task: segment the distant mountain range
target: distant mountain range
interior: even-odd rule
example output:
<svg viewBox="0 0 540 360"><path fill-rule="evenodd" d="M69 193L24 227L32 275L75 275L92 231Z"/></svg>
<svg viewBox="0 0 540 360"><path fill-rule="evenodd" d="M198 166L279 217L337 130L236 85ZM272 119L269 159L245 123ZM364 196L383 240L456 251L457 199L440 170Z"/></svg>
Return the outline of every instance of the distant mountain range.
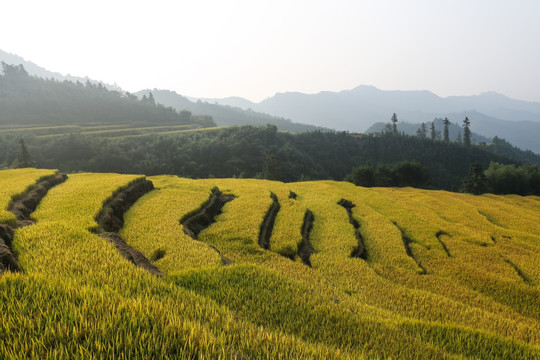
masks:
<svg viewBox="0 0 540 360"><path fill-rule="evenodd" d="M288 118L294 121L341 130L360 132L367 131L374 123L389 122L393 112L397 113L400 122L415 124L432 122L435 118L448 117L452 122L460 125L466 116L471 120L471 130L489 138L496 136L503 138L520 147L540 153L540 103L522 101L509 98L503 95L491 92L473 96L455 96L443 98L428 91L384 91L371 86L359 86L353 89L337 92L321 92L317 94L306 94L295 92L280 93L257 104L241 98L211 99L211 101L226 105L234 105L277 116Z"/></svg>
<svg viewBox="0 0 540 360"><path fill-rule="evenodd" d="M210 103L207 98L205 101L198 100L192 101L186 97L169 90L148 89L134 93L140 98L151 93L156 101L166 106L172 107L180 111L187 110L195 114L202 114L211 116L218 126L248 125L263 126L269 124L276 125L279 131L298 132L302 132L316 130L322 128L308 124L296 123L284 118L269 115L249 109L243 109L237 106L229 105L223 105L215 103Z"/></svg>
<svg viewBox="0 0 540 360"><path fill-rule="evenodd" d="M279 93L258 103L238 97L197 99L183 96L169 90L143 90L137 93L138 97L152 92L157 102L181 110L186 109L197 115L211 115L218 125L257 125L274 124L282 131L300 132L323 128L356 132L376 131L381 126L373 124L389 122L393 113L397 113L399 122L413 124L407 127L409 133L422 122L428 123L437 118L448 117L452 123L460 125L466 116L471 120L471 130L477 134L477 141L483 141L483 137L490 139L496 136L507 140L518 147L540 153L540 103L515 100L494 92L489 92L473 96L454 96L443 98L428 91L384 91L371 86L362 86L339 92L321 92L317 94L306 94L295 92ZM93 80L51 72L20 57L0 50L0 60L10 64L22 64L31 75L53 79L97 83ZM117 85L102 84L110 89L122 91Z"/></svg>
<svg viewBox="0 0 540 360"><path fill-rule="evenodd" d="M20 56L8 53L0 49L0 62L4 62L11 65L17 65L22 64L28 73L33 76L61 81L68 80L66 81L76 82L78 81L84 84L88 81L94 84L101 83L105 87L110 90L122 91L122 89L116 84L107 84L100 81L93 80L87 77L82 77L67 75L65 76L57 72L52 72L31 62L24 59Z"/></svg>
<svg viewBox="0 0 540 360"><path fill-rule="evenodd" d="M195 115L211 115L218 126L247 125L262 125L271 124L276 125L280 131L299 132L312 131L320 128L312 125L296 123L286 119L256 112L251 110L244 110L239 105L246 105L241 102L237 105L230 106L204 101L192 101L172 91L164 90L151 90L157 102L166 106L170 106L178 110L188 110ZM4 62L11 65L17 65L22 64L26 70L30 75L42 78L51 78L60 81L80 82L84 84L88 81L94 84L101 84L108 89L123 92L123 90L116 84L111 85L84 77L78 77L69 75L65 76L59 73L46 70L46 69L26 60L19 56L0 50L0 62ZM136 93L140 97L149 93L150 90L142 90Z"/></svg>

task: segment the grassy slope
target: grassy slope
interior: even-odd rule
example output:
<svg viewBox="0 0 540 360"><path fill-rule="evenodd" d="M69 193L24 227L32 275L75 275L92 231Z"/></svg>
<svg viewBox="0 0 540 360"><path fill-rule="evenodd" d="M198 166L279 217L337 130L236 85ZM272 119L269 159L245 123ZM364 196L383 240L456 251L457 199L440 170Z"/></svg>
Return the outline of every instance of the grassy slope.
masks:
<svg viewBox="0 0 540 360"><path fill-rule="evenodd" d="M0 274L0 352L10 358L103 357L296 358L390 357L395 358L534 358L540 356L539 276L540 240L538 228L540 201L538 197L498 196L475 196L414 189L364 189L345 183L326 181L285 184L273 181L224 179L190 180L167 176L151 177L157 189L143 196L127 214L121 235L169 275L159 279L125 261L111 245L90 231L95 228L94 218L105 198L137 176L109 174L74 174L66 182L52 189L33 215L38 224L17 230L14 245L26 274ZM182 230L179 220L206 201L214 185L237 198L225 204L216 222L192 240ZM301 238L300 232L306 208L312 211L315 219L310 239L316 253L311 256L312 268L293 257ZM268 251L258 246L258 233L265 215L272 204L270 193L275 193L281 205ZM367 249L367 259L351 258L351 252L358 243L345 209L336 203L342 198L354 202L353 214ZM217 252L234 262L225 266ZM408 252L403 243L403 235L409 240ZM288 198L291 190L297 194L297 200Z"/></svg>

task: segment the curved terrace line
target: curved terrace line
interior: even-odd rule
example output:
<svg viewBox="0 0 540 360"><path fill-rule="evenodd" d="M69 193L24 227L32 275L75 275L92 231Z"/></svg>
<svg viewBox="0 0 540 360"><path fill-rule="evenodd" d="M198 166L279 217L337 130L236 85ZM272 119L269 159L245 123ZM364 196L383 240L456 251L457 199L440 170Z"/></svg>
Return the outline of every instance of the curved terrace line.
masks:
<svg viewBox="0 0 540 360"><path fill-rule="evenodd" d="M272 233L276 217L280 209L280 205L276 195L273 193L271 193L270 196L272 199L272 204L268 210L261 225L258 242L260 247L266 250L270 249L270 240Z"/></svg>
<svg viewBox="0 0 540 360"><path fill-rule="evenodd" d="M139 251L128 245L117 233L124 226L123 214L141 197L154 189L154 184L149 180L143 178L132 183L126 188L116 192L113 196L104 203L101 211L96 220L100 227L101 232L100 236L113 244L123 257L135 265L144 269L156 276L164 276L165 274L154 265Z"/></svg>
<svg viewBox="0 0 540 360"><path fill-rule="evenodd" d="M365 260L367 257L367 252L365 247L364 240L359 230L360 226L357 220L353 218L352 213L352 209L356 205L350 201L345 199L342 199L337 203L344 208L347 212L350 224L354 227L355 236L358 242L357 248L356 246L351 253L351 257L361 258Z"/></svg>
<svg viewBox="0 0 540 360"><path fill-rule="evenodd" d="M306 210L301 230L302 239L298 246L298 255L304 264L310 267L312 266L310 260L310 256L315 252L311 244L310 239L310 233L313 227L314 217L313 213L308 209Z"/></svg>
<svg viewBox="0 0 540 360"><path fill-rule="evenodd" d="M222 208L226 203L235 199L235 196L222 194L218 187L214 187L211 191L211 194L208 200L199 208L193 212L187 214L179 221L183 228L184 233L193 239L198 241L198 236L200 232L207 228L216 221L215 218L222 213ZM223 256L219 250L214 245L207 245L212 249L217 252L221 259L223 264L226 265L232 264L233 261Z"/></svg>
<svg viewBox="0 0 540 360"><path fill-rule="evenodd" d="M34 211L50 189L55 186L63 182L67 179L67 175L63 173L56 173L56 174L42 178L21 195L14 197L8 206L8 211L12 212L16 217L17 223L17 228L35 223L35 221L30 218L30 214ZM7 270L17 272L21 271L17 259L17 255L12 248L12 244L14 236L15 229L7 224L0 224L0 271Z"/></svg>

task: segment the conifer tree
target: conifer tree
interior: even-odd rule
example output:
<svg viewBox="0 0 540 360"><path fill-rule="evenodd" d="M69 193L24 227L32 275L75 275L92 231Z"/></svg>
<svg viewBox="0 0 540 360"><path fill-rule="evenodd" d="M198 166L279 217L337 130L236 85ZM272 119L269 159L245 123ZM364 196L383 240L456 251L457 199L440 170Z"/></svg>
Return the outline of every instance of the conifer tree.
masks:
<svg viewBox="0 0 540 360"><path fill-rule="evenodd" d="M26 146L23 138L21 137L19 141L19 151L12 167L21 168L33 167L33 162Z"/></svg>
<svg viewBox="0 0 540 360"><path fill-rule="evenodd" d="M460 189L461 192L469 193L473 194L478 195L482 194L486 192L486 177L484 174L482 166L477 163L473 163L470 167L467 175L464 180Z"/></svg>
<svg viewBox="0 0 540 360"><path fill-rule="evenodd" d="M396 135L398 134L397 125L398 121L396 112L395 114L394 112L391 119L392 127L392 131L394 135Z"/></svg>
<svg viewBox="0 0 540 360"><path fill-rule="evenodd" d="M449 127L450 121L445 116L445 118L443 121L444 128L443 133L443 138L445 142L449 142Z"/></svg>
<svg viewBox="0 0 540 360"><path fill-rule="evenodd" d="M466 147L470 147L471 143L471 136L470 125L470 121L467 116L463 121L464 134L463 139L464 143Z"/></svg>
<svg viewBox="0 0 540 360"><path fill-rule="evenodd" d="M421 138L426 138L427 136L427 130L425 122L424 124L423 122L419 128L418 128L417 132L417 136Z"/></svg>

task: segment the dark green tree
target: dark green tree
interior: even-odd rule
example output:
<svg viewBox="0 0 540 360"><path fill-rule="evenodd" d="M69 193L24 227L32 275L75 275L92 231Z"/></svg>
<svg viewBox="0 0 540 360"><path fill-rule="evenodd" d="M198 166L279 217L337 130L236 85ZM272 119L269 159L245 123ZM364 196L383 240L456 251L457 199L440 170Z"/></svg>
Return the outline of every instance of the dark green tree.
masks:
<svg viewBox="0 0 540 360"><path fill-rule="evenodd" d="M399 163L394 166L394 176L396 180L398 186L402 186L423 187L427 185L429 181L429 176L427 170L417 161L404 161Z"/></svg>
<svg viewBox="0 0 540 360"><path fill-rule="evenodd" d="M449 142L449 127L450 121L445 116L445 118L443 121L444 128L443 133L443 139L445 142Z"/></svg>
<svg viewBox="0 0 540 360"><path fill-rule="evenodd" d="M439 134L435 127L435 122L432 122L430 126L430 136L431 140L437 140L437 139L439 136Z"/></svg>
<svg viewBox="0 0 540 360"><path fill-rule="evenodd" d="M479 195L485 193L487 189L487 181L482 166L478 163L473 163L470 167L467 175L464 179L462 185L460 189L461 192L474 194Z"/></svg>
<svg viewBox="0 0 540 360"><path fill-rule="evenodd" d="M368 164L369 165L361 166L353 168L352 173L346 176L345 180L353 183L358 186L371 187L376 185L375 176L375 172L372 166Z"/></svg>
<svg viewBox="0 0 540 360"><path fill-rule="evenodd" d="M421 138L426 138L427 136L427 130L425 122L424 124L423 122L419 128L418 128L417 132L417 136Z"/></svg>
<svg viewBox="0 0 540 360"><path fill-rule="evenodd" d="M394 173L392 169L389 167L383 164L378 166L377 167L375 174L375 180L376 186L387 187L393 186L395 183Z"/></svg>
<svg viewBox="0 0 540 360"><path fill-rule="evenodd" d="M19 151L13 164L13 167L18 168L24 168L31 167L33 166L33 162L26 146L23 138L21 137L19 140Z"/></svg>
<svg viewBox="0 0 540 360"><path fill-rule="evenodd" d="M28 77L28 72L27 72L22 64L18 65L10 65L2 61L1 63L2 71L3 75L8 78L21 78Z"/></svg>
<svg viewBox="0 0 540 360"><path fill-rule="evenodd" d="M471 143L471 136L470 125L470 121L467 116L463 121L463 126L464 130L463 141L466 147L470 147Z"/></svg>
<svg viewBox="0 0 540 360"><path fill-rule="evenodd" d="M279 166L278 161L274 155L269 156L266 161L263 169L262 176L264 179L280 181L281 179L281 171Z"/></svg>
<svg viewBox="0 0 540 360"><path fill-rule="evenodd" d="M398 120L396 112L395 114L394 112L391 119L392 127L392 133L395 135L399 134L398 133L397 126Z"/></svg>

